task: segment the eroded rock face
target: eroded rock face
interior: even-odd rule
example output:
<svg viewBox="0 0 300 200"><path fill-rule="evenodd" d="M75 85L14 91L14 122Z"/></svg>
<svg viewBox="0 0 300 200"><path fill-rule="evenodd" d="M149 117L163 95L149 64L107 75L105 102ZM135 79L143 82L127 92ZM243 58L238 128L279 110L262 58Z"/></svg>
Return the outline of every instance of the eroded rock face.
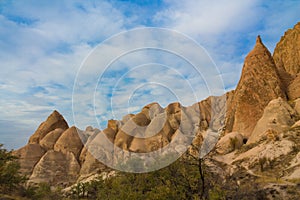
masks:
<svg viewBox="0 0 300 200"><path fill-rule="evenodd" d="M154 103L149 104L144 107L143 108L141 112L145 114L147 118L151 120L159 114L163 112L164 112L164 110L158 103L154 102Z"/></svg>
<svg viewBox="0 0 300 200"><path fill-rule="evenodd" d="M300 98L300 73L295 76L295 77L290 83L287 90L287 93L290 100L294 100L298 98Z"/></svg>
<svg viewBox="0 0 300 200"><path fill-rule="evenodd" d="M271 131L269 130L273 130L279 133L280 133L290 128L294 123L296 114L292 107L285 101L281 98L277 98L279 99L272 100L267 106L264 111L263 115L255 127L253 132L249 138L247 144L256 142L260 140L263 136L267 136L267 133Z"/></svg>
<svg viewBox="0 0 300 200"><path fill-rule="evenodd" d="M81 166L80 172L80 176L84 177L90 175L90 174L94 174L98 173L98 174L104 171L107 167L96 159L89 151L87 151L84 158L83 162Z"/></svg>
<svg viewBox="0 0 300 200"><path fill-rule="evenodd" d="M81 131L74 126L71 127L64 132L62 134L57 141L54 146L54 150L56 151L60 151L64 153L72 152L77 159L78 159L82 148L83 148L83 143L80 137L79 136L79 131Z"/></svg>
<svg viewBox="0 0 300 200"><path fill-rule="evenodd" d="M42 147L46 150L48 150L53 149L56 142L60 136L61 136L64 131L63 129L59 128L56 129L48 133L40 142L41 147Z"/></svg>
<svg viewBox="0 0 300 200"><path fill-rule="evenodd" d="M29 181L30 184L35 183L41 183L45 182L51 185L61 185L65 186L75 182L79 176L80 166L76 158L72 152L63 153L52 150L49 150L39 161L36 166L35 166Z"/></svg>
<svg viewBox="0 0 300 200"><path fill-rule="evenodd" d="M236 132L232 132L227 134L219 140L216 146L216 151L220 154L226 154L232 151L240 148L243 144L243 140L244 138L240 133Z"/></svg>
<svg viewBox="0 0 300 200"><path fill-rule="evenodd" d="M273 99L280 97L285 98L285 94L283 90L283 86L279 77L278 72L272 57L269 51L263 44L259 36L258 37L254 49L247 55L242 72L241 78L235 91L228 113L226 126L227 132L239 132L248 138L253 130L257 122L263 114L263 111L267 104Z"/></svg>
<svg viewBox="0 0 300 200"><path fill-rule="evenodd" d="M293 29L289 29L289 30L285 32L284 36L282 36L280 41L276 46L273 57L275 62L278 67L283 67L287 73L291 75L295 75L299 73L300 73L300 22L295 25Z"/></svg>
<svg viewBox="0 0 300 200"><path fill-rule="evenodd" d="M48 133L58 128L65 130L68 128L68 124L67 123L61 114L55 110L47 119L47 120L42 123L35 132L30 138L28 143L39 143L39 141L45 137Z"/></svg>
<svg viewBox="0 0 300 200"><path fill-rule="evenodd" d="M41 158L44 155L45 151L39 144L27 144L27 145L15 151L14 154L15 155L20 158L19 160L21 169L19 170L25 175L30 175L32 172L36 164Z"/></svg>
<svg viewBox="0 0 300 200"><path fill-rule="evenodd" d="M300 115L300 99L299 97L296 101L295 99L295 105L294 110L298 113L296 114Z"/></svg>

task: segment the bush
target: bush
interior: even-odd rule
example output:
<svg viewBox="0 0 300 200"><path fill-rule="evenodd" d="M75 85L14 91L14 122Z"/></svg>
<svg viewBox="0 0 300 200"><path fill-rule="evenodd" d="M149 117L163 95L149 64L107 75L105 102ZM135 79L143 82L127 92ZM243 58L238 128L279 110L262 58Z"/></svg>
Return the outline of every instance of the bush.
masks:
<svg viewBox="0 0 300 200"><path fill-rule="evenodd" d="M267 161L267 158L265 157L261 157L263 158L259 158L259 163L261 172L265 171L264 170L264 167Z"/></svg>
<svg viewBox="0 0 300 200"><path fill-rule="evenodd" d="M3 144L0 144L0 192L3 194L9 194L17 188L21 186L21 183L25 183L26 177L21 175L19 171L20 167L16 157L12 155L12 151L7 151L7 150L3 148Z"/></svg>

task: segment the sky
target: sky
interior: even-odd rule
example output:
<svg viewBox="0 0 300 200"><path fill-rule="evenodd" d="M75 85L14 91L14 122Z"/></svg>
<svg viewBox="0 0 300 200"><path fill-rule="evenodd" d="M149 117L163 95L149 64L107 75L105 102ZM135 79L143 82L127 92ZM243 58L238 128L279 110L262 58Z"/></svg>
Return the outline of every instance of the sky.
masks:
<svg viewBox="0 0 300 200"><path fill-rule="evenodd" d="M254 47L256 35L261 35L264 43L272 53L277 43L287 29L292 28L300 19L300 0L234 0L230 1L222 0L189 0L185 1L175 0L101 0L97 1L63 0L26 1L8 0L0 0L0 7L0 121L0 143L4 143L7 149L16 149L26 144L29 137L53 110L58 110L65 118L70 125L74 125L74 97L81 100L86 98L84 89L90 89L88 84L80 84L80 89L76 90L83 67L87 62L98 62L89 57L100 46L109 43L110 39L128 31L150 27L165 28L187 37L200 45L205 51L219 72L223 82L225 92L234 89L239 79L245 56ZM193 76L187 63L165 51L144 49L117 59L100 78L96 72L89 81L89 76L92 72L85 74L85 81L93 82L97 101L76 108L76 125L83 130L87 125L103 128L108 118L119 118L125 114L131 112L136 113L146 104L156 101L165 106L181 97L184 105L191 105L195 100L187 95L184 84L186 78L190 81L192 88L198 92L200 100L211 93L207 92L200 78ZM115 53L129 41L122 39L114 48ZM135 43L143 42L144 37L139 37L129 40ZM176 43L179 49L188 51L185 45ZM113 111L108 105L107 101L114 105ZM94 122L95 115L99 124ZM99 66L98 70L103 70L103 66ZM93 108L86 110L86 106ZM74 87L76 92L74 96Z"/></svg>

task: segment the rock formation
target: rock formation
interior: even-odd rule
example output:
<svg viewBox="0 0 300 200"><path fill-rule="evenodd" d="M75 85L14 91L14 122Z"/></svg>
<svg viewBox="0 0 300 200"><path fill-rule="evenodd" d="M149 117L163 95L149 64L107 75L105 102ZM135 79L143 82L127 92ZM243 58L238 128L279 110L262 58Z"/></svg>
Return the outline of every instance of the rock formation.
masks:
<svg viewBox="0 0 300 200"><path fill-rule="evenodd" d="M65 130L68 128L68 124L60 113L56 111L54 111L47 119L46 121L41 124L35 132L30 138L28 143L39 143L40 140L44 138L43 137L51 131L52 131L58 128Z"/></svg>
<svg viewBox="0 0 300 200"><path fill-rule="evenodd" d="M27 144L27 145L21 148L14 152L14 155L18 156L20 158L19 160L21 168L21 172L26 175L30 175L32 172L36 164L41 158L44 155L45 151L39 144Z"/></svg>
<svg viewBox="0 0 300 200"><path fill-rule="evenodd" d="M249 137L254 128L256 123L262 115L265 107L271 100L279 97L286 98L283 90L283 86L279 77L277 68L270 53L261 40L260 36L258 36L256 42L254 49L247 55L243 68L241 77L236 89L228 110L226 128L227 132L238 131L246 137Z"/></svg>
<svg viewBox="0 0 300 200"><path fill-rule="evenodd" d="M300 22L295 25L293 29L289 29L289 30L285 32L284 36L282 36L274 51L273 57L276 65L278 68L283 67L286 72L292 76L297 74L300 73Z"/></svg>
<svg viewBox="0 0 300 200"><path fill-rule="evenodd" d="M267 131L274 130L271 132L275 133L273 132L281 133L288 130L294 123L295 122L296 114L293 108L285 101L281 98L279 98L271 101L264 110L263 116L261 118L257 123L247 143L253 143L258 141L262 139L262 137L267 135Z"/></svg>
<svg viewBox="0 0 300 200"><path fill-rule="evenodd" d="M236 184L245 183L252 177L251 181L255 181L262 177L262 169L270 167L268 173L283 177L287 180L295 177L300 179L299 171L300 163L298 157L300 146L299 129L300 109L300 61L299 57L300 41L299 33L300 29L300 22L292 29L287 31L275 48L273 58L258 35L254 49L246 56L240 80L235 90L218 97L213 96L187 107L183 106L177 102L169 104L166 108L162 108L158 103L151 103L142 108L138 114L129 114L120 119L109 120L105 129L101 130L88 126L85 131L80 130L74 126L70 127L61 115L55 110L38 128L35 133L31 136L27 145L13 153L20 157L21 172L29 176L29 184L47 182L53 185L67 186L91 176L110 169L99 161L108 161L112 163L119 161L126 162L126 157L134 153L144 153L156 151L174 142L171 151L182 154L179 142L186 141L193 144L187 148L189 153L204 158L211 151L209 166L213 166L215 161L222 166L218 173L223 175L229 171L229 175ZM281 175L274 170L273 165L287 174ZM240 172L247 175L241 177Z"/></svg>

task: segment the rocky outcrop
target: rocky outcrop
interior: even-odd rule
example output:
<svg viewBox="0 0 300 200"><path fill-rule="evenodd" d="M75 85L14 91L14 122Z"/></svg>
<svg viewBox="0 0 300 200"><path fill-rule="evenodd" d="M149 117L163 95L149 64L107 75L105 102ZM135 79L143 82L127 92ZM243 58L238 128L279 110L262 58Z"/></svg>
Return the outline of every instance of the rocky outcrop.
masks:
<svg viewBox="0 0 300 200"><path fill-rule="evenodd" d="M28 143L39 143L39 141L45 137L48 133L58 128L65 130L68 128L68 124L67 123L61 114L55 110L47 119L47 120L42 123L35 132L30 138Z"/></svg>
<svg viewBox="0 0 300 200"><path fill-rule="evenodd" d="M285 98L285 94L283 90L283 86L279 77L277 69L270 53L262 42L260 37L258 35L254 49L246 57L242 72L241 78L236 89L230 106L228 111L226 127L227 132L238 131L246 137L249 137L253 130L257 122L263 114L263 111L267 104L273 99L280 97Z"/></svg>
<svg viewBox="0 0 300 200"><path fill-rule="evenodd" d="M285 71L292 76L297 74L300 73L300 22L295 25L293 29L289 29L289 30L285 32L284 36L282 36L274 51L273 57L276 64L279 68L283 67Z"/></svg>
<svg viewBox="0 0 300 200"><path fill-rule="evenodd" d="M216 152L220 154L226 154L231 152L237 149L241 148L241 147L244 143L244 138L240 133L236 132L232 132L227 134L219 140L217 144L216 145Z"/></svg>
<svg viewBox="0 0 300 200"><path fill-rule="evenodd" d="M294 109L300 117L300 98L299 98L295 100L295 104Z"/></svg>
<svg viewBox="0 0 300 200"><path fill-rule="evenodd" d="M52 150L50 150L42 157L36 165L30 177L29 182L34 184L39 183L43 183L45 182L51 185L58 185L65 186L69 185L73 183L77 180L80 170L80 166L77 160L72 152L63 153Z"/></svg>
<svg viewBox="0 0 300 200"><path fill-rule="evenodd" d="M267 106L264 111L263 115L256 125L253 132L249 138L247 144L256 142L260 140L269 133L271 132L277 134L281 133L287 130L294 124L296 116L296 114L292 107L285 101L281 98L277 98L279 99L272 100Z"/></svg>
<svg viewBox="0 0 300 200"><path fill-rule="evenodd" d="M107 169L107 167L97 159L88 151L87 150L85 156L84 154L84 159L80 169L80 171L79 173L81 177L85 177L90 175L93 174L99 174Z"/></svg>
<svg viewBox="0 0 300 200"><path fill-rule="evenodd" d="M55 144L58 139L62 134L64 131L63 129L59 128L56 129L48 133L40 142L41 147L45 149L46 150L48 150L53 149Z"/></svg>
<svg viewBox="0 0 300 200"><path fill-rule="evenodd" d="M84 132L74 126L70 128L62 116L56 110L39 127L29 140L29 144L13 153L20 157L21 169L23 173L30 176L29 183L36 183L47 182L53 185L70 185L76 182L110 169L103 164L124 164L132 154L137 153L144 155L171 146L170 152L182 154L187 150L191 154L201 158L211 153L214 159L233 166L229 169L230 176L245 166L246 173L253 175L257 170L259 161L262 169L267 165L279 164L278 160L285 156L294 156L300 148L298 136L300 111L299 39L299 23L293 29L287 32L276 47L273 58L258 36L255 46L251 52L246 57L241 77L236 90L227 93L219 97L212 96L202 101L186 107L177 102L169 104L166 108L162 108L158 103L151 103L142 108L138 114L129 114L118 120L109 120L105 129L101 131L88 126ZM295 167L284 168L291 175ZM285 162L290 162L293 158L287 158ZM193 144L188 147L184 144Z"/></svg>
<svg viewBox="0 0 300 200"><path fill-rule="evenodd" d="M27 145L21 148L14 152L14 156L15 155L20 158L19 160L21 169L20 171L25 175L30 175L32 172L36 164L41 158L44 155L45 151L39 144L27 144Z"/></svg>
<svg viewBox="0 0 300 200"><path fill-rule="evenodd" d="M83 148L83 143L79 135L80 130L78 129L74 126L71 127L64 132L62 134L57 141L54 146L54 150L56 151L60 151L64 153L72 152L77 159L78 159L82 148Z"/></svg>
<svg viewBox="0 0 300 200"><path fill-rule="evenodd" d="M287 93L290 100L294 100L298 98L300 98L300 73L295 76L295 77L291 82L290 80L290 84L288 86Z"/></svg>

